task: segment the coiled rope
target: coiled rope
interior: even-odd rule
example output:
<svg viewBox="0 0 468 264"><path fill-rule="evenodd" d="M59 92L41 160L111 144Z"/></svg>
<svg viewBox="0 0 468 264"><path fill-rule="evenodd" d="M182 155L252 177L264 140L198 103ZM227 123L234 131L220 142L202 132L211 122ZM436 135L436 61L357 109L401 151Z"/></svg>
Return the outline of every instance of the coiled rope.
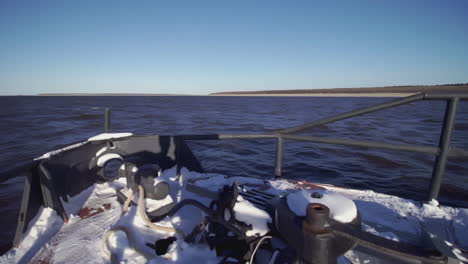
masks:
<svg viewBox="0 0 468 264"><path fill-rule="evenodd" d="M120 263L120 262L117 258L116 254L109 250L108 246L107 241L111 234L120 231L124 232L126 235L129 243L129 247L137 252L145 258L147 262L153 258L154 258L154 256L142 250L141 250L134 246L132 246L136 244L136 240L133 235L126 227L122 226L116 226L105 232L105 233L101 241L101 244L102 250L107 258L110 259L110 263Z"/></svg>
<svg viewBox="0 0 468 264"><path fill-rule="evenodd" d="M108 249L107 241L111 233L118 231L124 232L127 236L129 243L131 249L133 249L141 255L148 261L154 257L146 252L135 247L136 241L132 234L126 227L122 226L118 226L110 229L106 231L101 241L101 246L103 251L107 258L109 258L111 263L119 263L119 262L115 254ZM184 237L183 231L172 227L161 226L153 223L150 221L146 213L146 208L144 204L144 189L142 185L139 185L138 188L139 196L137 208L137 212L147 226L158 231L166 232L171 233L176 233ZM128 212L131 203L135 195L135 193L130 189L129 195L124 203L123 210L124 213Z"/></svg>

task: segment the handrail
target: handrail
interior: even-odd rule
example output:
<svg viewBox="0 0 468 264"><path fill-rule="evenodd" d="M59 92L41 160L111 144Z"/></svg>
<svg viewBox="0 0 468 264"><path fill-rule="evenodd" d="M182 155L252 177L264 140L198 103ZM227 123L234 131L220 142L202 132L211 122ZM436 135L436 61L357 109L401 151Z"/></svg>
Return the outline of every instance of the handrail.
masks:
<svg viewBox="0 0 468 264"><path fill-rule="evenodd" d="M460 98L456 97L447 101L446 111L445 114L439 142L440 153L437 156L433 169L431 180L431 187L429 196L428 200L437 199L440 190L440 186L442 181L442 177L444 173L450 149L449 149L452 131L454 126L456 112L458 103Z"/></svg>
<svg viewBox="0 0 468 264"><path fill-rule="evenodd" d="M334 122L353 117L385 109L421 100L426 96L422 93L418 93L420 94L413 95L399 99L384 103L378 104L371 106L348 112L330 117L321 119L311 122L306 123L302 125L287 128L279 129L278 128L277 132L287 134L302 131L314 127Z"/></svg>
<svg viewBox="0 0 468 264"><path fill-rule="evenodd" d="M231 139L253 139L272 138L276 138L277 136L278 135L270 134L236 134L238 135L232 134L198 134L194 135L178 135L178 137L180 137L185 140L210 140Z"/></svg>
<svg viewBox="0 0 468 264"><path fill-rule="evenodd" d="M370 147L384 149L395 150L399 150L423 153L427 153L437 155L439 152L439 148L435 147L427 146L423 146L407 144L401 144L385 143L373 141L355 140L337 138L323 137L308 136L288 135L283 135L282 138L287 139L302 141L307 141L321 143L330 144L351 146L360 147Z"/></svg>
<svg viewBox="0 0 468 264"><path fill-rule="evenodd" d="M433 169L429 194L427 201L437 200L439 193L443 175L445 171L446 164L449 157L468 157L468 150L450 147L451 134L454 126L456 111L460 100L468 100L468 94L458 94L436 93L431 94L423 93L419 93L413 95L347 112L333 116L306 123L296 126L274 130L274 134L213 134L181 135L175 136L181 140L212 140L235 139L276 139L276 150L275 177L281 177L284 140L292 140L359 147L368 147L392 150L398 150L434 154L436 158ZM394 144L372 141L323 137L292 135L290 134L326 124L381 110L415 102L421 100L445 100L447 104L438 146L424 146L412 144ZM179 174L180 168L177 169Z"/></svg>
<svg viewBox="0 0 468 264"><path fill-rule="evenodd" d="M424 98L424 100L447 100L455 98L459 98L461 100L468 100L468 93L462 94L456 94L438 93L425 93Z"/></svg>

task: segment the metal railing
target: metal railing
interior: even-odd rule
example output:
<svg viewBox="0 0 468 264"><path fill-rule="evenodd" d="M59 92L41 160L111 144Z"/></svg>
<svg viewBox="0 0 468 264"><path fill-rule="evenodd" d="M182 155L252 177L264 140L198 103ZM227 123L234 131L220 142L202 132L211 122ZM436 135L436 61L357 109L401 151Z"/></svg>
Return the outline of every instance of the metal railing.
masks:
<svg viewBox="0 0 468 264"><path fill-rule="evenodd" d="M445 171L446 164L449 157L468 157L468 150L451 147L450 142L455 120L456 111L460 100L468 100L468 94L444 94L440 93L434 94L419 93L417 94L383 103L378 104L333 116L306 123L302 125L286 128L274 130L272 134L214 134L182 135L176 136L179 143L184 140L212 140L235 139L276 139L276 148L275 177L282 177L283 146L286 140L305 141L319 143L350 146L357 147L366 147L380 149L397 150L432 154L436 156L433 168L428 201L438 198L443 175ZM447 102L445 113L438 146L427 146L412 144L398 144L373 141L323 137L294 135L292 134L308 129L342 120L410 103L423 100L443 100ZM180 165L178 164L176 173L180 174Z"/></svg>

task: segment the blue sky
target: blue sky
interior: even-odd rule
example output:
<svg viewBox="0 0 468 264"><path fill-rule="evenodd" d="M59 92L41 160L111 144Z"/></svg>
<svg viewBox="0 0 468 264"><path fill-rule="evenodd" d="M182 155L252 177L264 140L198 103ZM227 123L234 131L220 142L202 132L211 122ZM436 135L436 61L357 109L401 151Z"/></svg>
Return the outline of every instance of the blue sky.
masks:
<svg viewBox="0 0 468 264"><path fill-rule="evenodd" d="M166 93L205 94L220 91L278 89L298 89L456 83L468 81L468 1L398 1L167 1L20 1L1 0L0 5L0 94L29 94L63 92Z"/></svg>

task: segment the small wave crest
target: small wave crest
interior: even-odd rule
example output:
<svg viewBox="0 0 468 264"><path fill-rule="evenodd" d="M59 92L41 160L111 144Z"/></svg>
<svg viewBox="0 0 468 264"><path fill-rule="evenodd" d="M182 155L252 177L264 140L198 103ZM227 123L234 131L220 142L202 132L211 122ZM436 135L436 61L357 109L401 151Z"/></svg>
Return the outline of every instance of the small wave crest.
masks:
<svg viewBox="0 0 468 264"><path fill-rule="evenodd" d="M70 117L71 120L91 120L101 118L103 118L103 115L101 114L97 114L83 113L85 114L81 114Z"/></svg>
<svg viewBox="0 0 468 264"><path fill-rule="evenodd" d="M378 155L374 155L365 153L361 153L357 152L356 154L362 158L368 163L375 165L378 167L387 168L405 168L409 167L407 163L403 163L395 159L388 159L382 156Z"/></svg>

